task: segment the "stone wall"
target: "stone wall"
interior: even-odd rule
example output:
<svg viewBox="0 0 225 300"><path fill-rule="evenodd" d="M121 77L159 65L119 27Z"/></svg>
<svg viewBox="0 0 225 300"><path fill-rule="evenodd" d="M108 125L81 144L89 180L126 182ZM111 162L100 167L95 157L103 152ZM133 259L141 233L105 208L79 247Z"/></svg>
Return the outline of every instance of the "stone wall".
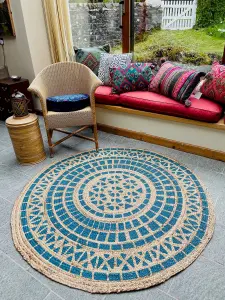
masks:
<svg viewBox="0 0 225 300"><path fill-rule="evenodd" d="M83 3L75 4L77 3L70 3L70 10L72 29L73 39L75 47L85 47L102 45L109 43L113 46L121 43L121 33L120 24L119 3L95 3L91 4ZM143 3L135 3L135 30L136 34L139 33L144 23L144 30L149 31L153 28L161 26L162 18L162 11L160 7L156 7L151 5L147 5L147 12L146 21L143 23L143 13L144 7Z"/></svg>
<svg viewBox="0 0 225 300"><path fill-rule="evenodd" d="M161 6L162 3L161 2L163 1L159 0L146 0L146 3L154 6Z"/></svg>

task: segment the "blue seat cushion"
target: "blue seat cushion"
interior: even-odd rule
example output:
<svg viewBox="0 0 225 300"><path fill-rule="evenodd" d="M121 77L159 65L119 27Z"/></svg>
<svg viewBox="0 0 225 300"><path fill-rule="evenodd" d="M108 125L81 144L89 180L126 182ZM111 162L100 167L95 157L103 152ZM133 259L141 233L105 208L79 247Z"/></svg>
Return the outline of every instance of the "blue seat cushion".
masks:
<svg viewBox="0 0 225 300"><path fill-rule="evenodd" d="M72 94L70 95L65 95L49 97L47 99L47 107L48 111L62 112L66 112L75 111L83 109L88 106L90 106L90 99L89 95L85 94Z"/></svg>

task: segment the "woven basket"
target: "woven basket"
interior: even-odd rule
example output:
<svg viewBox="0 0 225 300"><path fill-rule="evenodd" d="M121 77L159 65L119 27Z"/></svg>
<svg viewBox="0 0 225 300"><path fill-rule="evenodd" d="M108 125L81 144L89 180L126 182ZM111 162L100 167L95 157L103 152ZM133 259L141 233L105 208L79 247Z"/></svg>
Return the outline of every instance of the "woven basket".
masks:
<svg viewBox="0 0 225 300"><path fill-rule="evenodd" d="M10 135L16 156L20 164L34 164L38 163L42 161L46 158L43 142L37 117L38 116L30 114L28 118L18 119L11 117L6 120L6 124Z"/></svg>

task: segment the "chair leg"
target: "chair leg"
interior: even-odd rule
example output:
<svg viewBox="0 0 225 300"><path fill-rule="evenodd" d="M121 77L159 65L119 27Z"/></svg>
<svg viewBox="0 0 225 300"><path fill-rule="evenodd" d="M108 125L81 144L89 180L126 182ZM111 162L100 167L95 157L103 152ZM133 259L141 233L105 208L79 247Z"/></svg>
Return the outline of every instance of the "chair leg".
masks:
<svg viewBox="0 0 225 300"><path fill-rule="evenodd" d="M54 152L52 142L51 138L52 140L53 131L54 130L50 129L46 131L48 132L47 133L49 148L50 154L50 158L53 158L54 156Z"/></svg>
<svg viewBox="0 0 225 300"><path fill-rule="evenodd" d="M94 124L93 129L94 133L94 137L95 141L96 150L97 152L99 147L98 140L98 135L97 128L97 124Z"/></svg>
<svg viewBox="0 0 225 300"><path fill-rule="evenodd" d="M51 140L53 136L53 130L51 129L49 130L50 136Z"/></svg>

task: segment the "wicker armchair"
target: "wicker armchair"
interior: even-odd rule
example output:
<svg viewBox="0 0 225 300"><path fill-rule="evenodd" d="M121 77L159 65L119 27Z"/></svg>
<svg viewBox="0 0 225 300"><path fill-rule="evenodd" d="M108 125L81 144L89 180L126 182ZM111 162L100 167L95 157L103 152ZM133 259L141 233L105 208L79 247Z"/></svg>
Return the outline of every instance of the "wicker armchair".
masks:
<svg viewBox="0 0 225 300"><path fill-rule="evenodd" d="M63 63L57 63L49 66L39 73L30 86L28 90L36 95L40 99L47 133L50 152L50 156L53 157L53 148L74 135L95 142L96 150L98 149L98 143L97 128L95 108L95 96L94 96L96 88L102 84L102 83L90 69L81 64L73 62L67 62ZM51 96L70 94L76 94L79 93L90 94L90 106L78 111L66 112L55 112L47 110L46 99ZM52 143L53 130L67 134L67 136L54 143ZM87 137L80 134L80 132L91 126L93 126L94 138ZM71 132L61 129L73 126L81 126L81 128L73 132Z"/></svg>

